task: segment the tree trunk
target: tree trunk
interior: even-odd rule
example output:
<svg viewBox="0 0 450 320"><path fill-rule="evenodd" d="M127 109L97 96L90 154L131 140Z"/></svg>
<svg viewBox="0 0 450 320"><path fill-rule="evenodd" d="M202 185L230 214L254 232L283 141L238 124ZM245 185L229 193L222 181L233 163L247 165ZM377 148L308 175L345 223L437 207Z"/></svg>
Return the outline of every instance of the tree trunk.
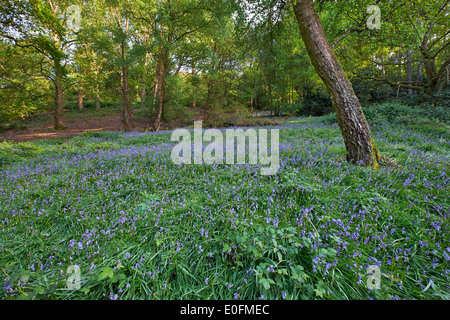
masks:
<svg viewBox="0 0 450 320"><path fill-rule="evenodd" d="M418 62L416 78L416 81L418 84L420 80L421 82L422 74L422 61L420 61ZM417 93L420 93L420 91L417 91Z"/></svg>
<svg viewBox="0 0 450 320"><path fill-rule="evenodd" d="M140 96L141 110L143 110L145 105L146 97L146 90L145 88L141 88L140 92ZM144 83L141 85L145 85Z"/></svg>
<svg viewBox="0 0 450 320"><path fill-rule="evenodd" d="M123 79L122 88L122 104L123 102L122 111L122 119L125 131L128 131L134 128L132 122L130 109L128 93L129 92L128 87L128 78L127 67L125 62L123 62L122 67L122 81ZM122 42L122 58L125 59L125 44L126 43Z"/></svg>
<svg viewBox="0 0 450 320"><path fill-rule="evenodd" d="M196 72L195 71L195 62L192 66L192 70L191 71L192 77L194 77ZM196 107L197 102L197 98L196 95L194 98L193 104L192 106L194 110Z"/></svg>
<svg viewBox="0 0 450 320"><path fill-rule="evenodd" d="M316 70L326 86L336 112L339 126L343 137L347 152L347 160L352 163L357 163L366 166L378 167L378 162L380 158L379 151L375 144L360 104L354 92L350 82L344 73L327 40L319 18L315 10L311 0L297 0L293 5L294 11L305 46Z"/></svg>
<svg viewBox="0 0 450 320"><path fill-rule="evenodd" d="M84 108L83 99L84 95L83 97L83 92L81 88L79 90L78 88L77 96L77 100L78 110L83 110Z"/></svg>
<svg viewBox="0 0 450 320"><path fill-rule="evenodd" d="M272 116L274 115L273 108L272 109L273 105L272 88L272 84L269 80L269 101L270 115Z"/></svg>
<svg viewBox="0 0 450 320"><path fill-rule="evenodd" d="M163 61L162 63L163 48L160 48L158 54L156 70L155 79L155 84L153 96L153 103L152 108L150 114L153 114L153 110L156 105L160 89L160 85L162 74L161 69L162 71L163 65L162 67ZM150 128L152 125L154 129L155 129L158 116L158 112L153 124L150 125ZM158 120L158 131L159 129L159 121L161 120Z"/></svg>
<svg viewBox="0 0 450 320"><path fill-rule="evenodd" d="M443 90L444 86L448 83L448 75L449 71L448 70L450 66L450 59L449 59L442 63L442 64L440 67L438 74L438 79L437 84L435 90L436 93L438 93Z"/></svg>
<svg viewBox="0 0 450 320"><path fill-rule="evenodd" d="M54 129L57 130L62 130L66 129L63 122L63 109L64 105L63 92L63 77L62 68L58 62L56 62L55 75L55 111L54 116L55 122Z"/></svg>
<svg viewBox="0 0 450 320"><path fill-rule="evenodd" d="M207 94L205 102L205 106L203 112L203 119L204 123L207 123L208 119L208 112L210 107L210 103L213 87L213 81L211 80L209 80L207 86Z"/></svg>
<svg viewBox="0 0 450 320"><path fill-rule="evenodd" d="M154 123L153 127L154 131L158 131L160 128L160 123L163 109L164 101L164 93L167 71L167 67L169 55L167 49L160 49L160 53L158 58L158 62L156 78L158 82L157 98L158 104L157 114ZM155 89L156 90L156 86Z"/></svg>
<svg viewBox="0 0 450 320"><path fill-rule="evenodd" d="M302 92L301 88L302 89L300 85L296 86L294 88L295 92L296 90L297 96L297 101L296 103L300 105L302 102Z"/></svg>
<svg viewBox="0 0 450 320"><path fill-rule="evenodd" d="M161 60L159 56L158 55L157 64L155 78L155 84L153 96L153 105L156 105L159 89L160 76ZM159 54L162 54L162 50L161 51L160 49Z"/></svg>
<svg viewBox="0 0 450 320"><path fill-rule="evenodd" d="M98 89L96 90L95 103L95 107L96 111L99 111L101 107L100 102L100 95Z"/></svg>
<svg viewBox="0 0 450 320"><path fill-rule="evenodd" d="M412 69L411 53L410 49L408 49L407 54L407 80L409 85L412 85L413 80ZM407 89L408 95L413 95L413 89L411 88L409 88Z"/></svg>
<svg viewBox="0 0 450 320"><path fill-rule="evenodd" d="M422 41L420 47L420 51L423 57L424 64L425 70L426 75L429 81L429 84L427 89L428 93L432 93L435 92L437 87L438 87L439 73L436 66L435 58L430 55L428 48L428 36L426 36Z"/></svg>

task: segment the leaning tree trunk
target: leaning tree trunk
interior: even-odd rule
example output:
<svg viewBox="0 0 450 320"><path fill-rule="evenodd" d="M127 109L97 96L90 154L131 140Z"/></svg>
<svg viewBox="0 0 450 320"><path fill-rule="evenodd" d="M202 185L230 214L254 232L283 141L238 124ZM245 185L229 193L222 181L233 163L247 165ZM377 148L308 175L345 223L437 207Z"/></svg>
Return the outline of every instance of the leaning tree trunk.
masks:
<svg viewBox="0 0 450 320"><path fill-rule="evenodd" d="M54 130L64 130L65 128L63 121L63 109L64 105L63 92L63 75L62 68L57 61L55 69L55 82L54 80L55 88L55 108L54 117L55 121Z"/></svg>
<svg viewBox="0 0 450 320"><path fill-rule="evenodd" d="M314 66L316 71L323 81L326 86L336 112L339 126L343 137L347 152L347 161L354 163L358 163L367 166L378 167L378 162L380 158L379 151L375 144L360 104L354 92L350 82L344 73L328 42L319 18L315 10L311 0L293 0L293 5L294 11L305 46Z"/></svg>

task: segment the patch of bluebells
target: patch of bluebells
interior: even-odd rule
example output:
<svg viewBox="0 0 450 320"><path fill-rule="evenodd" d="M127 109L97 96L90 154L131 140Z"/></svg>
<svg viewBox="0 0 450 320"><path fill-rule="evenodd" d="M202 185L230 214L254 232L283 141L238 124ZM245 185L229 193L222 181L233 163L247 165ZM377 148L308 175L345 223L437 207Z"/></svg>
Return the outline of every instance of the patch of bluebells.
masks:
<svg viewBox="0 0 450 320"><path fill-rule="evenodd" d="M336 272L345 272L349 286L360 288L361 295L355 298L373 298L373 293L364 291L367 267L374 264L394 280L392 299L408 298L413 286L423 290L432 278L436 286L445 289L450 281L449 204L449 157L442 152L425 152L420 149L422 143L433 143L437 151L448 150L448 141L439 134L416 132L385 126L374 127L374 137L379 144L393 152L402 148L401 167L383 167L378 170L365 170L340 161L337 154L342 154L343 144L337 127L320 124L286 124L281 126L280 171L276 177L264 177L259 174L260 164L198 166L176 165L170 162L170 151L174 144L154 133L132 133L114 134L107 139L93 137L92 143L114 141L115 134L124 144L113 150L98 150L74 154L70 152L47 156L35 161L16 163L0 169L0 236L5 239L0 248L2 265L15 260L19 269L32 271L31 281L43 275L57 283L69 264L78 264L94 278L104 266L112 267L116 273L126 268L142 282L148 296L172 298L180 276L186 272L199 280L205 292L223 282L225 298L260 299L274 297L284 299L292 292L293 284L270 292L259 292L254 270L262 260L266 263L267 277L275 277L277 270L298 265L311 267L305 270L313 287L321 280L331 283ZM284 242L286 238L275 236L283 262L276 266L270 252L275 246L268 231L281 232L289 227L296 228L294 240L298 242L298 254L290 254L291 244ZM17 296L16 284L5 282L0 293L6 297ZM126 287L102 296L113 300L120 299L130 287ZM260 252L253 238L259 236L266 240ZM142 191L158 194L157 198L145 200ZM265 234L254 234L258 227L263 228ZM238 277L232 278L230 269L237 270ZM396 274L407 274L401 282ZM258 260L249 252L259 252ZM240 239L250 233L246 242ZM38 243L42 251L34 250Z"/></svg>

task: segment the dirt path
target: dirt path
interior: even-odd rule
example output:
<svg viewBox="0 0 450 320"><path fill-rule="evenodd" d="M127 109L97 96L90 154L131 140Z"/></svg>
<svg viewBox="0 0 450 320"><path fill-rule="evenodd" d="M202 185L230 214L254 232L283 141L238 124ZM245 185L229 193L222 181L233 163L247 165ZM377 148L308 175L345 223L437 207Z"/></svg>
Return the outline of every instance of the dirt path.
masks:
<svg viewBox="0 0 450 320"><path fill-rule="evenodd" d="M34 141L44 139L71 137L81 134L86 131L123 131L122 119L120 114L109 113L102 115L94 116L87 111L86 113L65 113L65 120L66 130L53 130L54 123L53 116L49 113L31 117L31 121L26 125L28 127L21 129L11 129L0 133L0 142L6 140L11 140L17 142ZM149 128L148 124L152 122L149 116L132 121L135 127L132 131L144 131ZM190 120L194 121L203 120L203 111L200 109L190 109L192 116ZM167 123L162 122L159 130L165 130L169 128ZM176 122L171 125L177 127Z"/></svg>
<svg viewBox="0 0 450 320"><path fill-rule="evenodd" d="M11 140L19 142L53 138L70 137L81 134L86 131L123 131L123 127L120 115L115 115L111 116L104 116L96 118L80 117L74 121L66 121L65 125L67 126L67 130L53 130L53 121L45 121L40 124L30 125L30 127L23 129L14 129L5 131L0 133L0 141L5 140ZM141 119L138 121L134 121L135 131L144 131L146 122L149 119Z"/></svg>

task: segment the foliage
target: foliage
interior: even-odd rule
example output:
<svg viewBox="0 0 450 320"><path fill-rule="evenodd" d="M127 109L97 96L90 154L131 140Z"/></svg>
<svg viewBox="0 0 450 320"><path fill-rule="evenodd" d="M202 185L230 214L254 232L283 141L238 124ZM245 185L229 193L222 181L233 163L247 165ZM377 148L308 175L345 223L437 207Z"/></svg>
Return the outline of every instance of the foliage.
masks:
<svg viewBox="0 0 450 320"><path fill-rule="evenodd" d="M115 101L101 101L100 103L100 107L101 109L106 108L114 108L119 109L120 107L120 103ZM78 107L77 102L73 101L74 102L67 102L64 106L65 109L70 110L78 110ZM95 109L96 105L95 106L95 101L89 100L88 101L84 101L83 105L85 109Z"/></svg>
<svg viewBox="0 0 450 320"><path fill-rule="evenodd" d="M170 132L152 133L89 132L71 139L38 141L33 143L1 143L0 196L0 234L3 239L0 258L3 274L0 293L4 299L280 299L448 299L450 247L449 237L448 128L431 126L379 125L373 127L373 135L382 153L397 163L374 170L354 166L342 161L345 149L337 127L302 118L294 118L280 127L280 172L275 176L260 176L259 165L175 165L170 160ZM367 289L368 265L378 265L383 273L380 289ZM81 272L81 290L67 289L68 267L77 264ZM382 112L391 113L385 105Z"/></svg>
<svg viewBox="0 0 450 320"><path fill-rule="evenodd" d="M418 125L423 124L437 124L441 123L445 125L450 125L450 111L449 106L443 106L431 107L426 105L422 106L415 106L407 105L396 102L390 102L388 103L376 104L365 107L363 107L363 111L367 120L371 124L414 124ZM321 118L318 120L328 124L337 122L337 121L335 112Z"/></svg>
<svg viewBox="0 0 450 320"><path fill-rule="evenodd" d="M92 109L92 100L117 102L123 99L123 67L127 68L128 99L138 115L155 118L155 94L159 57L168 56L164 77L168 87L164 91L162 118L169 126L185 125L191 121L191 107L205 114L205 123L209 112L216 118L221 114L242 113L243 106L251 112L267 111L274 115L303 115L320 116L332 112L330 100L319 77L315 72L299 33L292 9L288 2L268 0L153 1L94 1L88 6L77 0L54 0L43 2L31 1L13 1L0 12L0 20L5 22L0 26L0 122L7 124L16 119L52 110L55 104L55 83L56 71L63 80L63 93L66 107L74 108L78 93L86 99L86 109ZM446 22L448 10L441 2L415 1L412 7L408 1L384 1L382 5L381 30L369 30L366 26L368 0L320 1L315 4L329 41L334 44L333 49L352 83L355 92L363 105L398 100L405 104L443 107L449 102L447 71L450 61ZM71 30L66 10L69 5L79 5L81 12L80 30ZM408 84L416 88L408 92ZM214 122L230 122L229 118Z"/></svg>
<svg viewBox="0 0 450 320"><path fill-rule="evenodd" d="M168 94L165 103L166 108L163 111L162 117L164 121L168 123L172 127L191 125L192 121L193 113L186 108L187 103L186 102L187 91L188 89L182 82L178 77L169 76L167 80L166 87ZM157 108L154 108L155 113Z"/></svg>
<svg viewBox="0 0 450 320"><path fill-rule="evenodd" d="M309 116L321 116L329 113L333 111L332 104L331 100L325 89L320 87L311 92L308 89L303 101L302 108L299 110L298 115Z"/></svg>

